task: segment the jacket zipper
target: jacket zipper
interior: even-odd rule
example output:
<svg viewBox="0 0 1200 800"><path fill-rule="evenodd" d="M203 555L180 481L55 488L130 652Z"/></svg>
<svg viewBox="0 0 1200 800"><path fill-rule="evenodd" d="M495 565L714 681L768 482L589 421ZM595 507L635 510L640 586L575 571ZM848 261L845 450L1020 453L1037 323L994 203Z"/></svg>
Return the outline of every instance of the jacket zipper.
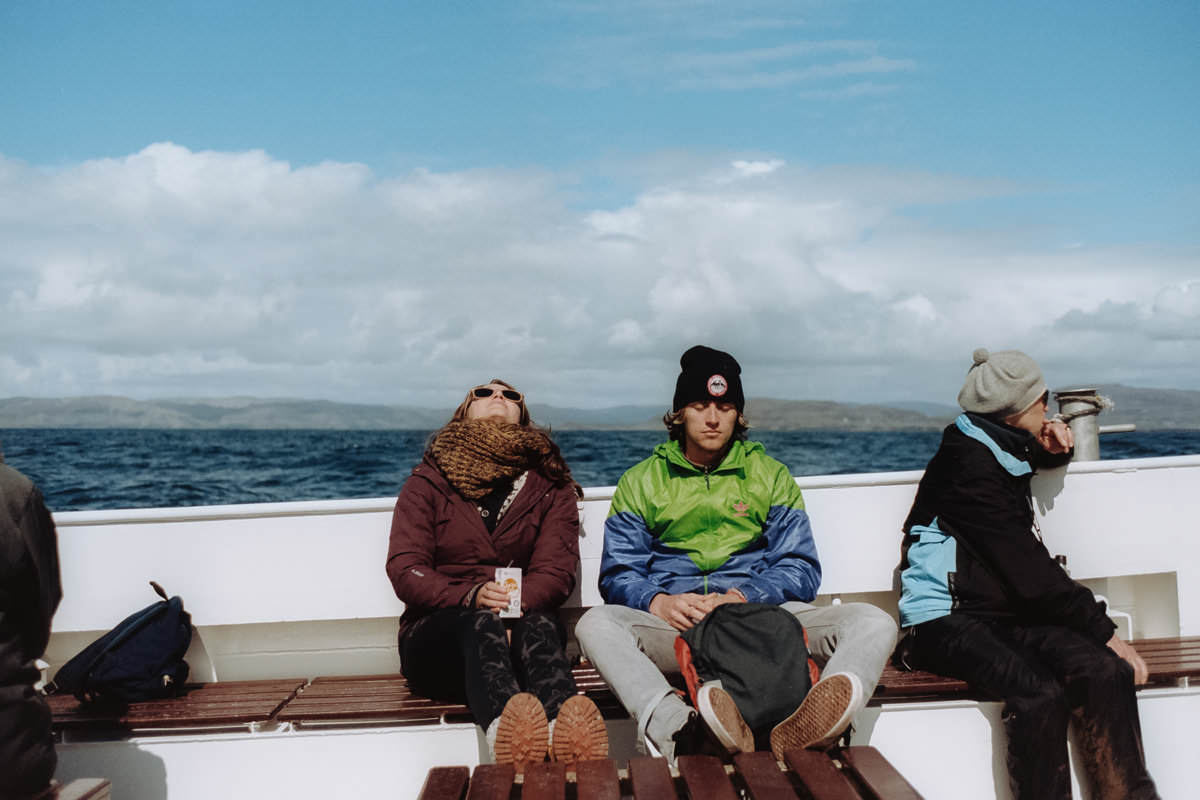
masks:
<svg viewBox="0 0 1200 800"><path fill-rule="evenodd" d="M712 469L711 465L704 467L704 474L706 486L706 492L711 493L711 489L710 478ZM703 594L708 595L708 573L706 570L703 575ZM710 519L709 526L713 527L713 523Z"/></svg>

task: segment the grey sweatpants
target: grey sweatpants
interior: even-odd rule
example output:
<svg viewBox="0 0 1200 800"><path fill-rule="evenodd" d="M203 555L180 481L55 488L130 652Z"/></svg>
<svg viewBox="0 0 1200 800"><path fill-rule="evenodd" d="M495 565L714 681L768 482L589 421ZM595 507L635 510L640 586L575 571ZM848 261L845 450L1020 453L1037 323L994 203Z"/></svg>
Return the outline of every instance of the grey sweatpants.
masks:
<svg viewBox="0 0 1200 800"><path fill-rule="evenodd" d="M691 710L673 692L666 676L680 674L673 647L678 632L665 621L649 613L619 605L604 605L591 608L577 623L576 634L585 657L593 663L637 724L639 730L656 742L664 742L683 724ZM830 606L816 606L794 600L781 606L796 616L808 633L810 653L826 675L841 672L854 674L862 684L865 700L870 698L882 671L895 645L898 627L887 613L866 603L848 603ZM796 664L790 668L807 669L807 664Z"/></svg>

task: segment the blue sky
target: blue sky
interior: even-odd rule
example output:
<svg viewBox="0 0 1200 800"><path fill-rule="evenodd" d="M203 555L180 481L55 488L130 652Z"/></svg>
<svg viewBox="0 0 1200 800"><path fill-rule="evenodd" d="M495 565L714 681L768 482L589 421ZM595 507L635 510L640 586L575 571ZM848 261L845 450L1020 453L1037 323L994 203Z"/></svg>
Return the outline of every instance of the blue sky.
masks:
<svg viewBox="0 0 1200 800"><path fill-rule="evenodd" d="M0 5L0 233L17 244L0 257L0 301L18 347L0 358L1 394L280 394L400 402L440 402L491 364L557 402L596 405L655 400L670 382L678 352L697 337L732 350L764 377L762 395L855 399L886 385L894 398L950 400L975 345L1026 348L1067 379L1200 388L1200 47L1200 6L1194 3L704 2L693 0L471 3L15 2ZM594 386L618 390L611 403L595 397Z"/></svg>

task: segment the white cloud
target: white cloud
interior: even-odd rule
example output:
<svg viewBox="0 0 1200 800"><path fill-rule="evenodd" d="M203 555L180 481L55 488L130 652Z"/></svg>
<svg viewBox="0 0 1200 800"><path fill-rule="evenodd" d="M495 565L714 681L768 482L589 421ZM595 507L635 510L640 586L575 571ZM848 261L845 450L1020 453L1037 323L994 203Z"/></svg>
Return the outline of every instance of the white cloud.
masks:
<svg viewBox="0 0 1200 800"><path fill-rule="evenodd" d="M717 69L702 71L698 74L682 76L676 80L676 87L690 89L715 89L725 91L735 91L751 89L778 88L809 84L813 82L854 76L888 74L896 72L915 70L917 65L913 60L873 56L866 58L767 70Z"/></svg>
<svg viewBox="0 0 1200 800"><path fill-rule="evenodd" d="M847 40L827 40L823 41L800 41L769 47L748 48L739 50L680 53L670 56L668 62L671 68L677 70L710 70L748 67L771 63L785 62L818 54L873 54L879 47L875 42Z"/></svg>
<svg viewBox="0 0 1200 800"><path fill-rule="evenodd" d="M783 160L774 159L767 161L760 161L738 160L733 161L732 165L734 169L740 176L749 177L761 175L766 175L777 171L786 164Z"/></svg>
<svg viewBox="0 0 1200 800"><path fill-rule="evenodd" d="M649 343L641 324L635 320L625 318L618 321L611 326L608 342L611 346L628 350L635 351L644 347Z"/></svg>
<svg viewBox="0 0 1200 800"><path fill-rule="evenodd" d="M1055 327L1059 330L1075 333L1089 333L1105 335L1120 334L1128 340L1168 343L1200 343L1200 279L1163 287L1160 291L1139 301L1105 300L1092 310L1074 309L1056 320Z"/></svg>
<svg viewBox="0 0 1200 800"><path fill-rule="evenodd" d="M540 54L548 65L544 78L549 84L574 88L595 88L619 85L687 92L763 90L787 90L804 99L845 99L898 91L899 85L861 81L847 86L847 79L912 72L920 67L915 60L898 53L903 43L838 37L846 29L842 13L818 3L805 6L790 0L751 0L735 3L684 0L596 3L577 2L553 3L537 12L541 16L564 15L580 33ZM816 12L812 19L803 12Z"/></svg>
<svg viewBox="0 0 1200 800"><path fill-rule="evenodd" d="M603 405L664 399L672 384L680 351L698 341L729 349L743 361L749 394L846 399L951 399L973 347L1022 347L1066 379L1105 382L1133 362L1143 383L1200 387L1200 259L1196 253L1143 248L1034 246L1026 230L962 232L913 221L912 208L934 209L1029 191L1007 182L869 169L806 169L767 157L669 161L620 208L590 209L543 171L487 170L380 177L358 164L288 165L264 154L196 152L164 142L127 157L43 170L0 158L0 312L0 396L111 393L138 396L247 394L447 405L467 386L497 374L510 378L542 403Z"/></svg>
<svg viewBox="0 0 1200 800"><path fill-rule="evenodd" d="M1192 333L1200 336L1200 278L1165 288L1155 297L1154 306L1156 311L1163 314L1176 316L1191 320L1197 323Z"/></svg>

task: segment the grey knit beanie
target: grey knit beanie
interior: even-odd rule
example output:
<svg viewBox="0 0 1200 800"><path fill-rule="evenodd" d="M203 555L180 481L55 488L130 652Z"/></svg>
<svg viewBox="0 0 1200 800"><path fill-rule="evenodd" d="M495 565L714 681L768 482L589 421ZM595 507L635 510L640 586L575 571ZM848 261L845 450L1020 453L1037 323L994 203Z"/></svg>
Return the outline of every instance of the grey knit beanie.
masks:
<svg viewBox="0 0 1200 800"><path fill-rule="evenodd" d="M1034 360L1024 353L1016 350L999 351L992 353L982 347L973 352L973 364L967 374L966 380L958 396L958 404L966 411L1003 418L1017 414L1029 408L1047 389L1041 372Z"/></svg>

